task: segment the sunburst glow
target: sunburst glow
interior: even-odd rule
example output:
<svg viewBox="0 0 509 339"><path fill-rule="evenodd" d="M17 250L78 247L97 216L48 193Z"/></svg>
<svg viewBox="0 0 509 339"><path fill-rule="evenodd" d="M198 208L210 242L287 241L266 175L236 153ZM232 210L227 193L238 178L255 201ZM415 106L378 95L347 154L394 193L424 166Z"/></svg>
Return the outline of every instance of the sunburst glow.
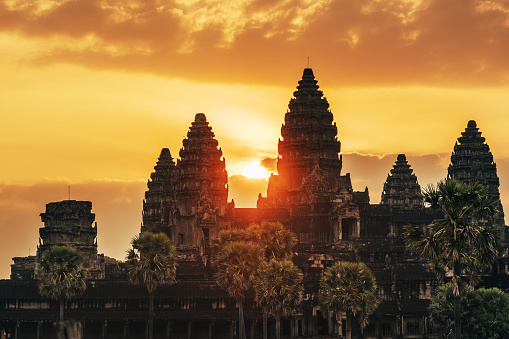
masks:
<svg viewBox="0 0 509 339"><path fill-rule="evenodd" d="M270 176L270 172L268 172L266 168L262 166L260 166L260 161L254 161L244 166L242 173L242 174L250 179L256 178L259 179L265 178L266 179Z"/></svg>

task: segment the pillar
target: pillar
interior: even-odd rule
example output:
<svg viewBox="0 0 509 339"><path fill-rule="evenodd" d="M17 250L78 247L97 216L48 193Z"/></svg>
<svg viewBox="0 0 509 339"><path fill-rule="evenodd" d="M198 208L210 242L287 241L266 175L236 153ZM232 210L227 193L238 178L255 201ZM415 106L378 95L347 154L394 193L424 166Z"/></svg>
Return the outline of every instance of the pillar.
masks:
<svg viewBox="0 0 509 339"><path fill-rule="evenodd" d="M123 333L123 339L127 339L128 333L128 320L126 319L124 320Z"/></svg>
<svg viewBox="0 0 509 339"><path fill-rule="evenodd" d="M105 339L106 338L107 330L107 320L104 320L102 324L102 339Z"/></svg>
<svg viewBox="0 0 509 339"><path fill-rule="evenodd" d="M41 321L37 321L37 329L36 338L39 339L41 338Z"/></svg>
<svg viewBox="0 0 509 339"><path fill-rule="evenodd" d="M193 320L189 320L188 323L188 330L187 337L188 339L192 339L192 327L194 322Z"/></svg>
<svg viewBox="0 0 509 339"><path fill-rule="evenodd" d="M230 339L234 339L236 334L236 321L234 320L233 319L230 323Z"/></svg>
<svg viewBox="0 0 509 339"><path fill-rule="evenodd" d="M166 338L169 339L170 339L171 335L171 320L168 320L166 330Z"/></svg>
<svg viewBox="0 0 509 339"><path fill-rule="evenodd" d="M209 320L208 329L208 338L211 339L215 338L215 321L211 319Z"/></svg>

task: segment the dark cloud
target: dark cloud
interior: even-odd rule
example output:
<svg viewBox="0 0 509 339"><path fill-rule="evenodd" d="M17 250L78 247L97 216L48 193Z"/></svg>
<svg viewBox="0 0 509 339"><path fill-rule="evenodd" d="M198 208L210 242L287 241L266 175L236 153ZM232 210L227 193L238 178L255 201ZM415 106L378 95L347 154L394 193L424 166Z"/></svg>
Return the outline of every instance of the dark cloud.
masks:
<svg viewBox="0 0 509 339"><path fill-rule="evenodd" d="M281 84L282 79L293 79L295 70L305 66L307 56L311 56L311 65L330 72L329 80L341 85L421 84L436 85L507 85L509 66L504 57L509 54L509 2L502 1L456 0L445 1L433 0L418 2L399 0L390 1L358 0L308 2L290 1L255 1L246 5L235 2L199 2L191 6L183 2L133 1L129 2L111 1L70 0L49 11L42 12L33 6L10 8L0 3L0 30L17 32L29 37L49 38L60 36L75 39L43 51L32 60L46 63L69 62L104 68L116 68L160 74L166 76L208 81ZM95 43L83 46L82 38L94 38Z"/></svg>
<svg viewBox="0 0 509 339"><path fill-rule="evenodd" d="M271 157L261 160L260 165L266 168L268 171L275 172L277 171L277 163L278 157L270 158Z"/></svg>

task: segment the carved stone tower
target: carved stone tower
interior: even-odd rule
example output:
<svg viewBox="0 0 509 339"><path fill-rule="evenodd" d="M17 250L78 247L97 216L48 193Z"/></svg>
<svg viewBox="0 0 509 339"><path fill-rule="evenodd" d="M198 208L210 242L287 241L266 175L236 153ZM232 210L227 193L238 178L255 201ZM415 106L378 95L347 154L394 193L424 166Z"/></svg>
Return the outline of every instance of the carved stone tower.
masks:
<svg viewBox="0 0 509 339"><path fill-rule="evenodd" d="M155 233L164 232L172 239L176 222L175 188L176 180L176 167L170 152L168 148L163 148L150 179L147 184L148 189L145 194L145 199L143 202L143 225L141 230Z"/></svg>
<svg viewBox="0 0 509 339"><path fill-rule="evenodd" d="M423 207L422 201L420 197L421 188L413 171L410 167L404 154L398 154L396 162L386 180L382 193L381 204L389 206L393 208L406 209L414 209Z"/></svg>
<svg viewBox="0 0 509 339"><path fill-rule="evenodd" d="M22 257L17 257L13 258L14 263L11 267L11 279L31 279L35 276L36 264L43 254L45 250L53 246L70 246L80 251L86 259L84 265L87 272L87 278L100 279L104 279L105 275L105 265L104 254L97 254L97 224L94 222L95 218L95 214L91 213L92 203L88 201L65 200L63 201L48 203L45 212L40 214L44 226L39 229L40 238L36 256Z"/></svg>
<svg viewBox="0 0 509 339"><path fill-rule="evenodd" d="M499 190L499 179L497 173L496 164L493 160L493 156L488 145L485 142L485 138L481 136L481 133L474 120L470 120L467 125L466 129L458 139L454 147L454 150L451 156L451 163L448 168L448 176L461 181L472 183L478 182L486 187L489 196L498 201L498 207L501 212L496 221L498 224L505 225Z"/></svg>
<svg viewBox="0 0 509 339"><path fill-rule="evenodd" d="M294 98L290 100L284 123L281 129L282 141L280 138L278 146L279 153L278 172L285 181L288 190L300 187L304 178L311 174L317 165L326 173L335 177L339 177L343 161L337 156L340 151L340 143L336 138L337 128L333 120L333 116L329 108L329 104L317 84L312 69L306 68L294 94Z"/></svg>
<svg viewBox="0 0 509 339"><path fill-rule="evenodd" d="M180 158L177 162L177 173L176 198L178 213L178 218L176 234L177 238L176 244L180 246L199 246L210 237L216 236L218 231L224 221L223 217L226 211L228 193L227 182L227 173L225 167L225 162L213 132L203 113L197 113L187 134L187 138L183 140L183 146L179 152Z"/></svg>
<svg viewBox="0 0 509 339"><path fill-rule="evenodd" d="M341 143L337 138L337 128L327 101L319 87L310 68L306 68L294 94L294 98L290 100L281 130L282 137L279 141L278 175L272 175L269 181L266 198L259 197L258 207L262 209L283 209L289 212L289 225L297 235L301 243L329 243L358 237L360 233L360 220L358 200L369 203L368 192L353 192L349 174L341 177L342 160L339 155Z"/></svg>

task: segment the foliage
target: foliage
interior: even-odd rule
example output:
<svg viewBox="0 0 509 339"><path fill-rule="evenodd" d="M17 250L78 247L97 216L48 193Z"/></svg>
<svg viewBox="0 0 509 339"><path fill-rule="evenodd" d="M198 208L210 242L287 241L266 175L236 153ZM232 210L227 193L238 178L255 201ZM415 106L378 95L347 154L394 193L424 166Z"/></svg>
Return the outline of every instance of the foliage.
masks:
<svg viewBox="0 0 509 339"><path fill-rule="evenodd" d="M266 315L276 318L285 317L293 315L301 303L303 295L303 287L302 283L303 275L300 269L294 265L291 261L280 261L272 258L269 262L261 264L254 282L255 296L255 301L263 310Z"/></svg>
<svg viewBox="0 0 509 339"><path fill-rule="evenodd" d="M235 229L222 230L219 232L216 238L212 238L210 242L210 247L212 255L212 263L215 264L215 258L216 256L226 244L239 241L249 242L253 239L252 235L245 230L241 229L233 228Z"/></svg>
<svg viewBox="0 0 509 339"><path fill-rule="evenodd" d="M70 299L82 293L86 289L85 272L83 265L85 259L79 251L71 247L65 246L53 246L45 251L40 259L38 264L39 290L41 295L49 297L53 299Z"/></svg>
<svg viewBox="0 0 509 339"><path fill-rule="evenodd" d="M441 276L448 270L453 271L452 286L455 295L459 295L462 284L460 274L464 273L469 276L471 283L475 284L478 280L478 274L481 270L489 267L495 259L502 240L502 229L487 222L490 216L497 212L495 203L487 195L486 188L478 183L472 184L464 183L453 179L449 179L438 183L435 188L432 184L422 192L424 201L431 209L442 211L445 218L435 220L432 224L423 226L419 225L411 225L405 226L405 231L403 235L409 249L428 259L431 267Z"/></svg>
<svg viewBox="0 0 509 339"><path fill-rule="evenodd" d="M155 234L150 232L144 232L132 239L132 247L127 253L127 265L129 280L134 284L141 284L146 286L150 294L160 285L175 283L176 277L176 251L173 244L166 234L162 233Z"/></svg>
<svg viewBox="0 0 509 339"><path fill-rule="evenodd" d="M463 305L462 310L462 336L467 339L484 338L509 338L509 295L496 288L486 289L483 288L475 290L469 286L462 294L461 299ZM453 338L454 318L454 308L453 303L454 295L450 283L437 288L435 295L432 299L429 308L431 319L435 332L439 338Z"/></svg>
<svg viewBox="0 0 509 339"><path fill-rule="evenodd" d="M365 327L368 322L368 318L378 306L376 280L370 269L363 263L346 262L336 261L333 265L325 270L320 282L319 299L320 304L324 311L332 312L337 316L343 312L350 312L358 318L361 327Z"/></svg>
<svg viewBox="0 0 509 339"><path fill-rule="evenodd" d="M264 247L265 257L269 260L273 258L283 260L290 260L293 256L293 248L297 243L297 239L294 233L287 229L280 223L262 221L262 224L251 224L247 231L251 236L252 241L258 242L260 244Z"/></svg>
<svg viewBox="0 0 509 339"><path fill-rule="evenodd" d="M129 279L133 284L145 285L149 293L149 330L148 328L149 339L153 338L154 293L158 286L166 284L173 284L176 280L176 249L172 242L165 233L159 233L143 232L138 236L134 237L132 241L132 248L127 251L127 259L126 261Z"/></svg>
<svg viewBox="0 0 509 339"><path fill-rule="evenodd" d="M237 300L244 300L246 291L252 286L254 275L262 258L262 248L251 242L239 241L225 243L219 251L215 255L213 261L217 269L215 276L216 281L220 287L226 290L229 295Z"/></svg>

